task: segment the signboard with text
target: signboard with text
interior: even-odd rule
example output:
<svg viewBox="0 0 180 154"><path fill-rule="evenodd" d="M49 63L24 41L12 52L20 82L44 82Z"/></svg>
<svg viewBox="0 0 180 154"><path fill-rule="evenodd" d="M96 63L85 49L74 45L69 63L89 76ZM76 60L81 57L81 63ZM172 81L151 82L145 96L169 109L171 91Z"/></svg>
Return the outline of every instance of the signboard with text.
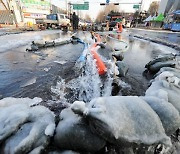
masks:
<svg viewBox="0 0 180 154"><path fill-rule="evenodd" d="M73 9L76 10L89 10L89 2L84 2L84 4L73 4Z"/></svg>
<svg viewBox="0 0 180 154"><path fill-rule="evenodd" d="M23 13L35 13L39 14L37 13L44 14L49 14L50 12L50 2L46 0L43 1L39 0L21 0L22 5L22 9Z"/></svg>
<svg viewBox="0 0 180 154"><path fill-rule="evenodd" d="M141 7L138 5L133 5L134 10L135 9L139 9Z"/></svg>

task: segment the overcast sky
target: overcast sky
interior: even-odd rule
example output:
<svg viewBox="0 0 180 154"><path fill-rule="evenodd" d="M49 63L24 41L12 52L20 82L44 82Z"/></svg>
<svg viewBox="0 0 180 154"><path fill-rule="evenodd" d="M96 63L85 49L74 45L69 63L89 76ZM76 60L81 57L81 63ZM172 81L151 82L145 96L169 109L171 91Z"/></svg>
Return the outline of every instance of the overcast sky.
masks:
<svg viewBox="0 0 180 154"><path fill-rule="evenodd" d="M87 11L80 11L82 15L89 14L93 20L94 19L95 19L99 11L105 7L106 6L100 6L100 3L104 3L107 1L105 0L84 0L89 2L89 10ZM51 0L52 2L53 3L57 5L61 8L66 9L66 2L77 3L83 3L83 0ZM133 5L135 4L120 4L118 7L125 12L135 12L135 9L133 9ZM141 0L110 0L110 3L116 2L119 3L137 3L137 4L141 2ZM144 4L143 2L142 7L146 10L148 9L150 4L153 0L144 0Z"/></svg>

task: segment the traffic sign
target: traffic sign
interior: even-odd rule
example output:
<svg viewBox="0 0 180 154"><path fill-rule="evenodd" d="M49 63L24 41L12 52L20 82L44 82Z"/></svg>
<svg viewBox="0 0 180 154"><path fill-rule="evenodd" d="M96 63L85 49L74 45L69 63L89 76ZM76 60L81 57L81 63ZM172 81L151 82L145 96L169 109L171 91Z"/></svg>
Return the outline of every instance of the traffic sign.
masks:
<svg viewBox="0 0 180 154"><path fill-rule="evenodd" d="M135 9L139 9L139 6L141 5L133 5L134 10Z"/></svg>
<svg viewBox="0 0 180 154"><path fill-rule="evenodd" d="M76 10L89 10L89 2L84 2L84 4L73 4L73 9Z"/></svg>

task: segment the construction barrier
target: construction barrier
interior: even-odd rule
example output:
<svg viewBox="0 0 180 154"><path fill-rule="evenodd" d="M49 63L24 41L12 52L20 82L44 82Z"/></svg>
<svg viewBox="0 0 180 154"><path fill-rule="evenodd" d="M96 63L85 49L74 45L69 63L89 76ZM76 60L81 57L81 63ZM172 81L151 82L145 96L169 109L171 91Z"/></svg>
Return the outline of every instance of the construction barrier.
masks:
<svg viewBox="0 0 180 154"><path fill-rule="evenodd" d="M119 26L119 27L117 31L118 32L122 32L123 30L122 23L120 21Z"/></svg>

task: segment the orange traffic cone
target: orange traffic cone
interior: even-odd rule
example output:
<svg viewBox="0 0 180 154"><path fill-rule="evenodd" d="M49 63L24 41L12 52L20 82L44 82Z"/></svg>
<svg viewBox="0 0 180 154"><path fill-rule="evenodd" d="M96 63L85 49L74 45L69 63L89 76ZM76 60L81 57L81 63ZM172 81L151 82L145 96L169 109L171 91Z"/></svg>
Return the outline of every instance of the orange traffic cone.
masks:
<svg viewBox="0 0 180 154"><path fill-rule="evenodd" d="M122 23L120 21L119 26L118 32L122 32L123 30Z"/></svg>

